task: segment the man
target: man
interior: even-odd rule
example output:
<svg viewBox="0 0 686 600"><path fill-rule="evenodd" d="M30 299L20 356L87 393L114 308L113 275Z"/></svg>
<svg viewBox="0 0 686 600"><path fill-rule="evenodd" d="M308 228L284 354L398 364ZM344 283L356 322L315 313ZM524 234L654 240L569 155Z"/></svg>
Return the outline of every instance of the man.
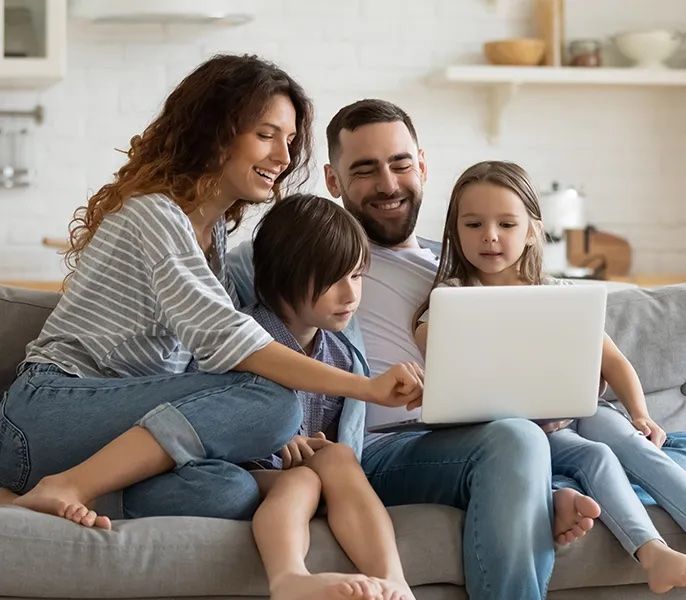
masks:
<svg viewBox="0 0 686 600"><path fill-rule="evenodd" d="M547 439L538 427L526 420L511 419L483 425L442 430L429 433L407 433L368 437L362 459L364 470L385 505L416 503L440 503L467 510L462 540L466 586L472 600L490 598L511 600L544 598L554 561L553 531L559 541L568 542L584 535L599 512L596 502L568 488L551 494L550 451ZM330 163L325 168L327 187L363 225L372 243L371 267L364 281L359 317L346 332L352 340L359 334L357 324L362 326L369 364L374 374L400 359L424 363L410 330L411 316L428 294L437 268L436 254L420 246L414 230L427 171L423 152L418 147L416 132L408 116L396 106L379 100L363 100L340 110L327 129ZM252 247L247 241L229 252L229 268L242 305L254 303ZM369 424L380 418L373 405L367 405Z"/></svg>
<svg viewBox="0 0 686 600"><path fill-rule="evenodd" d="M554 534L558 541L570 541L586 533L599 511L596 502L568 488L551 494L550 449L545 435L537 425L522 419L509 419L490 423L428 432L409 432L367 437L362 462L368 477L384 504L439 503L466 509L463 538L463 558L467 591L472 600L484 598L531 599L544 598L554 562ZM414 231L427 173L425 158L409 115L393 104L378 100L361 100L338 111L326 129L330 163L324 167L327 187L363 225L373 246L370 269L365 277L358 317L372 374L381 372L397 361L424 362L410 329L412 315L430 291L437 267L437 256L428 248L421 246ZM391 420L383 407L367 406L367 424Z"/></svg>

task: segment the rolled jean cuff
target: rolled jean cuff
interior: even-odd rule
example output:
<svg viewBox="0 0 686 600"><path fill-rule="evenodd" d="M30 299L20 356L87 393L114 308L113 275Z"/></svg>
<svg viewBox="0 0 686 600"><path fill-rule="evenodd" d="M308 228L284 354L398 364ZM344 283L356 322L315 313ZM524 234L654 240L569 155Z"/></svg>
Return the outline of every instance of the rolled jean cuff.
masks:
<svg viewBox="0 0 686 600"><path fill-rule="evenodd" d="M630 555L633 560L640 563L637 556L637 551L644 545L652 541L658 541L662 543L667 547L669 546L656 530L655 533L646 535L634 540L629 538L627 538L626 544L622 544ZM623 542L619 540L621 544Z"/></svg>
<svg viewBox="0 0 686 600"><path fill-rule="evenodd" d="M156 407L141 418L136 424L148 430L179 467L184 465L191 461L206 458L205 449L197 433L191 424L177 408L167 402Z"/></svg>

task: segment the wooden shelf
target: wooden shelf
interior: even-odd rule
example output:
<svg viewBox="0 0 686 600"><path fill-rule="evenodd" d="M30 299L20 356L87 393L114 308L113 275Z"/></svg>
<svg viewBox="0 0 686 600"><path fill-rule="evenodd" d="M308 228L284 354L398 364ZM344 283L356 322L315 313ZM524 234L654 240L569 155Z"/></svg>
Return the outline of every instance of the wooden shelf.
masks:
<svg viewBox="0 0 686 600"><path fill-rule="evenodd" d="M487 126L489 141L494 144L499 138L502 126L503 115L507 106L522 86L528 85L625 86L637 87L642 86L673 88L686 88L686 69L651 69L602 67L598 68L564 67L526 67L483 65L454 65L446 68L441 78L444 83L452 84L485 85L489 87L490 102L489 119Z"/></svg>
<svg viewBox="0 0 686 600"><path fill-rule="evenodd" d="M444 75L447 81L476 84L536 84L605 85L644 86L686 86L686 69L666 69L612 68L608 67L596 68L568 67L519 67L484 65L454 65L446 68Z"/></svg>

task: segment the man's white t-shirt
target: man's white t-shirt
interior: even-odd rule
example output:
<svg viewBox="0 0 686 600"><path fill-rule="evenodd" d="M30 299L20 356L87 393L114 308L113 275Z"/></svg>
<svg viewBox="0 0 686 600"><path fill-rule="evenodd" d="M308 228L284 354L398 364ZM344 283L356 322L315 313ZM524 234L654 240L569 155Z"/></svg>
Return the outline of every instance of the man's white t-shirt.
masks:
<svg viewBox="0 0 686 600"><path fill-rule="evenodd" d="M391 249L372 244L370 266L363 280L362 300L357 313L363 336L368 361L372 375L378 375L399 362L416 362L423 367L424 360L414 340L411 322L415 312L428 296L438 267L438 259L431 250L415 248ZM418 417L419 409L410 412L403 408L388 408L368 403L366 426ZM377 438L378 434L374 436L368 436L367 443Z"/></svg>

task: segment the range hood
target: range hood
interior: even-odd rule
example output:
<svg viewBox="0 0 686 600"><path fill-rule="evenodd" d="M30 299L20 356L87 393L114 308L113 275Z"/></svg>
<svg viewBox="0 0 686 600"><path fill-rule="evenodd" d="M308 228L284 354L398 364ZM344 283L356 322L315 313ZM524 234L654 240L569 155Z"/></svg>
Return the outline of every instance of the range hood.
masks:
<svg viewBox="0 0 686 600"><path fill-rule="evenodd" d="M191 24L218 23L228 25L237 25L250 21L254 18L246 8L248 2L237 0L70 0L70 15L75 18L100 23L116 23Z"/></svg>

